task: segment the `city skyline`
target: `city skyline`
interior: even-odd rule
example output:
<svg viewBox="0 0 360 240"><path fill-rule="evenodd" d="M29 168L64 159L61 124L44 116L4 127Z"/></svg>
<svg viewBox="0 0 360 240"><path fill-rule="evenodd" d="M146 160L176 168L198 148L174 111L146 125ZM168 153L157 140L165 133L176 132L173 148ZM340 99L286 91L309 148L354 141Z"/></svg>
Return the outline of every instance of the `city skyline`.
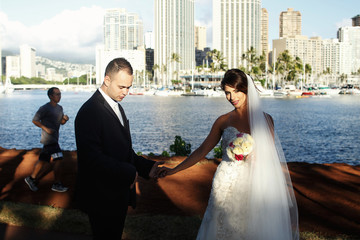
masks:
<svg viewBox="0 0 360 240"><path fill-rule="evenodd" d="M1 0L0 5L0 32L2 36L2 49L17 53L20 45L27 44L36 49L37 55L51 58L57 60L64 60L76 63L95 63L95 45L103 43L103 15L106 9L115 8L124 8L129 12L137 13L143 20L144 32L153 30L153 21L154 10L152 0L139 0L131 2L123 0L108 0L102 1L88 0L52 2L35 0L31 1L19 0L15 3L9 0ZM319 36L324 39L335 38L338 28L344 26L351 26L351 18L360 13L360 2L356 0L347 0L345 4L335 0L301 1L289 1L285 4L280 0L262 0L261 8L266 8L269 14L269 45L271 49L273 39L279 38L279 19L280 13L292 7L295 11L300 11L302 15L302 34L310 37ZM195 25L206 26L208 46L212 48L212 0L195 0Z"/></svg>

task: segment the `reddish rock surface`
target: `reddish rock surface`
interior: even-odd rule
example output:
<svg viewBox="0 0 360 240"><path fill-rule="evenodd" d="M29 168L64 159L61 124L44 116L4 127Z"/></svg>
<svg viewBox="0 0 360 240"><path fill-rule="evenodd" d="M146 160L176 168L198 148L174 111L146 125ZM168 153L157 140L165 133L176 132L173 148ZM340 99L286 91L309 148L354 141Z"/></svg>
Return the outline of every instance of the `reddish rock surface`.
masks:
<svg viewBox="0 0 360 240"><path fill-rule="evenodd" d="M288 163L299 210L300 231L314 231L329 234L345 234L360 237L360 166L352 166L345 164L326 164ZM129 209L129 214L139 214L143 213L158 214L193 215L198 215L202 216L205 210L211 187L212 178L218 164L217 160L209 161L204 161L186 170L158 181L138 179L138 206L136 210ZM73 196L76 172L76 152L64 151L64 166L63 183L71 189L65 193L58 193L50 190L53 179L53 172L49 172L41 179L38 192L31 192L25 183L23 179L30 174L37 159L40 149L24 150L4 149L0 147L0 200L46 205L65 208L74 208ZM156 157L152 160L165 160L167 166L174 166L185 158L179 157L166 158Z"/></svg>

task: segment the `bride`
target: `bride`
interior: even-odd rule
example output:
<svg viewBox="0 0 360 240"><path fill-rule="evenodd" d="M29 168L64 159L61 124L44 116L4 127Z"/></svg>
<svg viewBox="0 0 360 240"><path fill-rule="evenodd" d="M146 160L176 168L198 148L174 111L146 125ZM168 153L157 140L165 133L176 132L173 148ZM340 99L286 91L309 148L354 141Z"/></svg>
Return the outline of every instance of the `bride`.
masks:
<svg viewBox="0 0 360 240"><path fill-rule="evenodd" d="M273 120L271 116L262 111L258 93L252 79L239 69L232 69L227 71L221 83L221 87L225 91L226 99L234 106L234 110L221 116L215 121L209 134L200 147L181 163L172 169L164 167L160 170L160 177L171 175L190 167L206 156L222 138L222 145L223 157L214 175L211 192L207 207L196 239L200 240L223 239L229 240L247 239L252 240L275 239L280 240L299 239L297 207L289 174L283 152L274 130Z"/></svg>

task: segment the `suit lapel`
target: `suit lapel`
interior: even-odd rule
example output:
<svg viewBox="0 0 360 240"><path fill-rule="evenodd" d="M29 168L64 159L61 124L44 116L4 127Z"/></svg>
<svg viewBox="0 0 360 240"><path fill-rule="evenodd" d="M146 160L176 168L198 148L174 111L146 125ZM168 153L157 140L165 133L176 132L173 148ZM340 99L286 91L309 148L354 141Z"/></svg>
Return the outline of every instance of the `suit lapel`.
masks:
<svg viewBox="0 0 360 240"><path fill-rule="evenodd" d="M106 110L107 112L108 110L116 122L120 125L120 128L126 132L129 139L131 142L131 139L129 129L129 124L124 112L124 111L120 105L118 104L120 108L120 111L122 115L124 123L125 126L122 125L119 119L111 107L107 102L98 89L95 94L97 94L97 97Z"/></svg>
<svg viewBox="0 0 360 240"><path fill-rule="evenodd" d="M105 109L106 107L107 111L109 111L114 118L118 121L119 121L120 125L121 125L121 124L117 116L111 107L107 102L108 101L104 101L104 104L103 102Z"/></svg>
<svg viewBox="0 0 360 240"><path fill-rule="evenodd" d="M131 137L129 124L129 120L128 120L122 107L120 104L118 104L120 111L121 114L123 119L124 125L125 129L126 128L128 135L131 141Z"/></svg>
<svg viewBox="0 0 360 240"><path fill-rule="evenodd" d="M121 105L119 104L118 104L120 111L121 114L123 119L125 128L127 128L129 131L129 122Z"/></svg>

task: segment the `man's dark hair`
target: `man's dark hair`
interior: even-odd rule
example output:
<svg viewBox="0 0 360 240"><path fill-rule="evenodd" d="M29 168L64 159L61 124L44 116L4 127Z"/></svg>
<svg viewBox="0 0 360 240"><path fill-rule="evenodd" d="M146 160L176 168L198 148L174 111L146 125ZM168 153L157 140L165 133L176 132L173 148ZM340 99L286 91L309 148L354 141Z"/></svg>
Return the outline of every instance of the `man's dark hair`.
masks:
<svg viewBox="0 0 360 240"><path fill-rule="evenodd" d="M124 58L115 58L108 64L105 70L105 76L110 76L117 73L122 70L122 71L126 71L128 74L133 75L133 69L130 63Z"/></svg>
<svg viewBox="0 0 360 240"><path fill-rule="evenodd" d="M56 87L50 87L52 88L48 89L47 96L48 94L48 97L52 96L54 92L55 88L56 89L60 90Z"/></svg>

